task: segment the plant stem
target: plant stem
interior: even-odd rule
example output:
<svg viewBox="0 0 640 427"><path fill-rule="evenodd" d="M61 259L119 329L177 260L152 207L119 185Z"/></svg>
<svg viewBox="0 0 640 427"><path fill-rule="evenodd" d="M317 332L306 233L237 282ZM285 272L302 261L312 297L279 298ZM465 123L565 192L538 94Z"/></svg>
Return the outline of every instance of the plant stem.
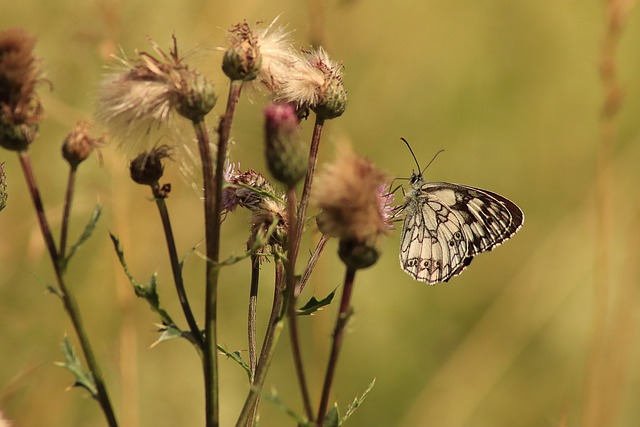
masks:
<svg viewBox="0 0 640 427"><path fill-rule="evenodd" d="M242 81L232 81L230 87L225 115L221 119L216 157L216 167L214 172L208 134L206 130L204 120L194 121L203 169L206 253L207 251L205 305L205 347L204 362L206 427L218 427L219 423L218 365L217 350L217 292L219 277L219 268L218 264L220 248L221 200L224 166L234 111L241 92Z"/></svg>
<svg viewBox="0 0 640 427"><path fill-rule="evenodd" d="M601 139L597 149L596 178L596 238L594 298L594 308L584 390L584 401L582 411L582 422L585 427L597 426L611 424L610 420L605 420L608 404L608 397L611 393L603 393L610 375L607 359L609 346L607 342L608 336L611 332L608 326L609 322L612 290L611 271L611 256L614 201L612 197L615 187L613 168L613 155L617 132L616 119L622 104L622 95L617 76L616 51L624 25L626 15L629 11L627 2L618 0L606 0L605 4L606 21L599 66L600 75L604 96L601 120Z"/></svg>
<svg viewBox="0 0 640 427"><path fill-rule="evenodd" d="M77 167L75 166L71 166L69 171L65 199L61 228L59 257L61 261L65 259L66 246L68 231L68 226L70 213L73 197Z"/></svg>
<svg viewBox="0 0 640 427"><path fill-rule="evenodd" d="M303 366L302 355L297 322L297 316L295 310L297 297L296 296L296 286L295 267L300 239L297 233L302 230L297 226L296 211L296 198L295 187L292 186L287 189L287 202L289 221L289 233L288 238L289 246L287 254L288 262L286 271L287 273L287 312L289 320L289 328L293 357L305 411L309 420L313 419L313 411Z"/></svg>
<svg viewBox="0 0 640 427"><path fill-rule="evenodd" d="M325 120L316 115L316 119L313 132L308 162L308 166L303 189L302 194L297 213L298 223L296 229L296 233L297 239L295 243L296 247L299 248L306 217L306 211L309 201L313 179L315 172L319 148L324 122Z"/></svg>
<svg viewBox="0 0 640 427"><path fill-rule="evenodd" d="M249 357L249 364L251 376L251 382L254 382L257 362L256 349L256 315L258 292L259 278L260 272L259 257L255 254L251 254L251 278L248 315L248 335Z"/></svg>
<svg viewBox="0 0 640 427"><path fill-rule="evenodd" d="M351 308L350 303L353 289L356 269L347 268L342 298L339 310L333 335L333 339L332 346L327 368L317 417L316 421L317 425L321 426L327 411L332 384L337 364L337 361L344 337L344 328L350 316Z"/></svg>
<svg viewBox="0 0 640 427"><path fill-rule="evenodd" d="M157 191L158 183L155 183L152 189L162 222L168 250L174 281L180 304L197 348L201 356L204 354L204 340L191 309L186 292L179 261L170 219L165 200Z"/></svg>
<svg viewBox="0 0 640 427"><path fill-rule="evenodd" d="M74 298L62 276L61 266L62 258L58 254L52 234L47 221L39 190L33 172L29 155L27 151L21 151L18 156L36 212L41 231L51 259L53 264L60 295L65 309L77 334L87 365L93 377L96 387L97 395L95 396L99 403L110 427L114 427L118 425L103 377L102 372L95 357L82 321L79 310Z"/></svg>
<svg viewBox="0 0 640 427"><path fill-rule="evenodd" d="M276 345L281 333L284 323L284 316L283 307L285 286L284 267L282 260L276 260L275 273L275 282L273 304L258 362L255 375L252 386L246 399L235 427L251 427L255 422L260 393L263 387L266 376L272 360Z"/></svg>
<svg viewBox="0 0 640 427"><path fill-rule="evenodd" d="M300 295L309 279L318 261L320 256L329 240L328 236L322 235L321 239L319 240L313 253L308 262L302 275L299 283L295 291L296 293L296 297Z"/></svg>

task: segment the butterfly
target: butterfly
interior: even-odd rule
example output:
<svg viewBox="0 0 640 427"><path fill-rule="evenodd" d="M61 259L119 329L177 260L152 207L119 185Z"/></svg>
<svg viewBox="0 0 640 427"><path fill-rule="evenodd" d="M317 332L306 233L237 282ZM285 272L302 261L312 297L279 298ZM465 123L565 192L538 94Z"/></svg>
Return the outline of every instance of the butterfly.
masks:
<svg viewBox="0 0 640 427"><path fill-rule="evenodd" d="M428 182L424 179L416 158L411 150L419 172L413 172L409 180L411 189L406 193L403 208L405 215L402 231L399 257L401 268L415 279L432 285L441 282L445 282L462 272L471 262L474 256L482 252L489 251L507 240L520 229L524 221L524 214L516 204L497 193L469 186L444 182Z"/></svg>

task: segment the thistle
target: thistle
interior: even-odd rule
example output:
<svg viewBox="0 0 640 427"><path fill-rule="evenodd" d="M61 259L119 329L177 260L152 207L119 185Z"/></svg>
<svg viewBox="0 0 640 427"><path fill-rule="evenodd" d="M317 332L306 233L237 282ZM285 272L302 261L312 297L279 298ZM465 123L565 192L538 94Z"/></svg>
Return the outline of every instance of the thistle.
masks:
<svg viewBox="0 0 640 427"><path fill-rule="evenodd" d="M24 151L34 140L37 135L39 122L42 116L43 110L38 96L35 90L37 85L44 81L40 67L40 62L34 55L35 38L29 35L23 28L12 28L0 32L0 146L13 151Z"/></svg>

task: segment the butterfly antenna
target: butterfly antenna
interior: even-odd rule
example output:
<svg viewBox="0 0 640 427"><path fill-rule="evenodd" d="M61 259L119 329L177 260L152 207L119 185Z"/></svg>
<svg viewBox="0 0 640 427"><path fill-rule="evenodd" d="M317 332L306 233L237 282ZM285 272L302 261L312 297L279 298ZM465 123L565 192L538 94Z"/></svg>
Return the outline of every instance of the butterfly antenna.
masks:
<svg viewBox="0 0 640 427"><path fill-rule="evenodd" d="M406 144L417 166L417 170L420 171L421 171L421 169L418 161L408 141L403 137L399 138Z"/></svg>
<svg viewBox="0 0 640 427"><path fill-rule="evenodd" d="M439 154L445 151L444 149L440 149L433 157L431 160L424 169L424 170L421 171L421 174L427 169L436 158Z"/></svg>

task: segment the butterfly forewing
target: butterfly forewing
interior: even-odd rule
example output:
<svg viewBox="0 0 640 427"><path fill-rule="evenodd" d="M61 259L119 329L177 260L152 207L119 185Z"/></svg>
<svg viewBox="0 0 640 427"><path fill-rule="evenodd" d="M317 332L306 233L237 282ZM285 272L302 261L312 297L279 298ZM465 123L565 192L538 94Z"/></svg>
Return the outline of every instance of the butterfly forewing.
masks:
<svg viewBox="0 0 640 427"><path fill-rule="evenodd" d="M433 284L447 280L463 271L475 255L481 252L490 250L505 241L519 229L523 222L523 214L519 207L504 197L492 192L472 187L444 182L426 183L420 175L413 175L411 187L405 198L405 218L403 226L400 253L400 261L402 269L417 280Z"/></svg>

